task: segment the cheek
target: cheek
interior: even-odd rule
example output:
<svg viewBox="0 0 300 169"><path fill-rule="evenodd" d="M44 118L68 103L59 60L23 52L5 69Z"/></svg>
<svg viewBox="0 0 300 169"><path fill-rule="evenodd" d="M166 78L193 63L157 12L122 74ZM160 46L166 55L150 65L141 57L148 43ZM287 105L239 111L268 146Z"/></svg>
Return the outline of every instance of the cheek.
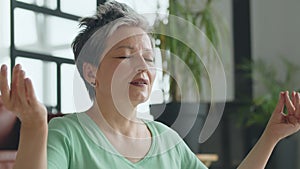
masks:
<svg viewBox="0 0 300 169"><path fill-rule="evenodd" d="M111 65L111 69L112 69L110 73L111 73L111 77L113 80L113 82L115 82L119 84L124 84L124 82L128 82L132 80L133 76L134 73L131 65L126 62L120 62L122 63Z"/></svg>
<svg viewBox="0 0 300 169"><path fill-rule="evenodd" d="M115 75L115 71L117 67L117 65L108 63L104 64L100 65L100 66L97 73L97 80L103 85L110 85L112 83L112 79L117 75Z"/></svg>
<svg viewBox="0 0 300 169"><path fill-rule="evenodd" d="M153 86L154 81L156 77L156 70L151 70L149 71L149 75L151 82L151 86Z"/></svg>

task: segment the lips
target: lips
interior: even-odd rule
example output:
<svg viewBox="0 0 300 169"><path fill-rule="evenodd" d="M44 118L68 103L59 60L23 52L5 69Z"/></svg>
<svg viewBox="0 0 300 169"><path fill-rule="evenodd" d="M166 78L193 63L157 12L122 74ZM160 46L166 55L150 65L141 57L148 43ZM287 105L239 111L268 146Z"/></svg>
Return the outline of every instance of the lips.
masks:
<svg viewBox="0 0 300 169"><path fill-rule="evenodd" d="M131 85L140 86L148 85L149 84L149 80L141 78L137 78L139 79L136 79L130 82Z"/></svg>

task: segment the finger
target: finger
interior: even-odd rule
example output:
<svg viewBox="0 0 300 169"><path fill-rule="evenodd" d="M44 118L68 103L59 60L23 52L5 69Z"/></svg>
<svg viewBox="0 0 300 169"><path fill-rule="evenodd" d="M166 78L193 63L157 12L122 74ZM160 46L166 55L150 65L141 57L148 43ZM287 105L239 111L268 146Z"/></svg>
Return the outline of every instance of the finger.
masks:
<svg viewBox="0 0 300 169"><path fill-rule="evenodd" d="M12 103L16 103L18 100L19 99L17 89L18 91L17 87L19 72L21 69L21 65L17 64L13 69L13 73L12 78L11 87L10 100Z"/></svg>
<svg viewBox="0 0 300 169"><path fill-rule="evenodd" d="M7 77L7 67L6 65L2 65L1 67L0 80L0 89L2 97L4 103L7 103L9 99L10 94L8 93L10 93Z"/></svg>
<svg viewBox="0 0 300 169"><path fill-rule="evenodd" d="M296 101L297 99L296 103L299 107L300 103L300 93L298 91L296 94Z"/></svg>
<svg viewBox="0 0 300 169"><path fill-rule="evenodd" d="M294 91L293 90L291 100L293 105L294 105L295 108L296 100L296 92Z"/></svg>
<svg viewBox="0 0 300 169"><path fill-rule="evenodd" d="M24 82L25 76L25 72L22 70L19 71L17 86L19 98L23 106L27 106L28 104L25 91L25 80Z"/></svg>
<svg viewBox="0 0 300 169"><path fill-rule="evenodd" d="M25 81L25 85L27 100L29 104L29 105L33 105L37 103L37 100L34 90L31 80L28 78L26 78Z"/></svg>
<svg viewBox="0 0 300 169"><path fill-rule="evenodd" d="M284 105L284 92L281 92L279 98L278 102L276 106L275 110L277 113L281 113L283 111Z"/></svg>
<svg viewBox="0 0 300 169"><path fill-rule="evenodd" d="M279 120L283 119L282 118L282 116L284 116L283 112L284 106L284 102L285 98L284 100L284 94L286 93L282 92L281 91L278 102L275 108L273 115L275 115L275 117Z"/></svg>
<svg viewBox="0 0 300 169"><path fill-rule="evenodd" d="M296 117L298 120L299 122L300 120L300 94L297 92L295 95L295 104L294 105L296 109L295 112Z"/></svg>
<svg viewBox="0 0 300 169"><path fill-rule="evenodd" d="M0 95L0 109L2 109L3 110L4 109L5 111L8 111L4 102L3 102L3 96L2 95ZM1 121L1 118L0 121ZM0 110L1 111L1 110ZM1 112L0 112L1 113Z"/></svg>
<svg viewBox="0 0 300 169"><path fill-rule="evenodd" d="M289 116L287 117L288 123L289 123L294 125L295 127L298 123L298 119L294 116Z"/></svg>
<svg viewBox="0 0 300 169"><path fill-rule="evenodd" d="M0 95L0 107L4 106L3 105L3 102L2 95Z"/></svg>
<svg viewBox="0 0 300 169"><path fill-rule="evenodd" d="M295 111L295 108L289 96L288 91L286 91L285 94L285 104L287 108L288 112L288 115L293 115Z"/></svg>

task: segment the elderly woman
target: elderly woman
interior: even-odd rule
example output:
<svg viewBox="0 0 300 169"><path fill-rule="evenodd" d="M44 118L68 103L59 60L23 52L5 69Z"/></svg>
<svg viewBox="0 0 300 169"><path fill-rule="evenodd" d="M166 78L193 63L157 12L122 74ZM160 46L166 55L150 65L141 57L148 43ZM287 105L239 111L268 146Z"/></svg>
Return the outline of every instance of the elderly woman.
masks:
<svg viewBox="0 0 300 169"><path fill-rule="evenodd" d="M77 67L93 101L93 105L86 111L51 120L48 126L47 121L47 113L45 107L37 101L31 81L26 77L21 65L16 65L13 70L13 75L11 88L8 87L7 76L7 68L4 64L1 68L0 85L4 105L18 116L22 123L18 153L14 169L61 169L102 168L106 169L119 168L125 169L134 168L141 168L145 169L160 168L183 169L206 168L191 151L177 133L161 123L138 119L136 115L138 105L146 101L149 97L155 76L154 59L151 40L147 33L148 26L145 20L125 5L115 2L109 2L99 7L96 16L85 18L80 22L84 28L72 43ZM277 106L261 138L243 162L239 168L243 169L250 168L260 169L264 168L270 155L278 141L285 137L299 131L300 103L299 93L292 93L292 102L287 92L282 92ZM281 114L285 105L288 109L288 115Z"/></svg>

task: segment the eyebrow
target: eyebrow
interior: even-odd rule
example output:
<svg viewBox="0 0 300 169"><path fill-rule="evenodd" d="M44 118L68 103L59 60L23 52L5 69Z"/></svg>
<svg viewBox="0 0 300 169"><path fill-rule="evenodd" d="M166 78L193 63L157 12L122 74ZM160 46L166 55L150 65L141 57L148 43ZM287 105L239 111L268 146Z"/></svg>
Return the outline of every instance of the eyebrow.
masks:
<svg viewBox="0 0 300 169"><path fill-rule="evenodd" d="M115 49L117 50L118 49L127 48L131 50L134 50L134 47L125 45L121 45L123 46L119 46Z"/></svg>
<svg viewBox="0 0 300 169"><path fill-rule="evenodd" d="M134 47L126 45L120 45L122 46L118 46L115 50L122 49L122 48L126 48L132 50L134 50ZM142 50L147 51L152 51L152 48L145 48Z"/></svg>

